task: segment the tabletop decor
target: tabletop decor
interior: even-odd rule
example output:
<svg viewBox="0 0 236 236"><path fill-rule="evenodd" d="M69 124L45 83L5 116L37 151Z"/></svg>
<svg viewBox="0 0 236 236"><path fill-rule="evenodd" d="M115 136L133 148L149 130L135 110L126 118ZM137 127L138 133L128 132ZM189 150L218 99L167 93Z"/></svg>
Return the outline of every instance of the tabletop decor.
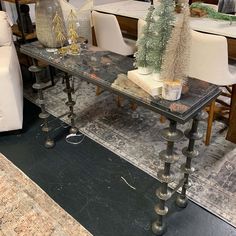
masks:
<svg viewBox="0 0 236 236"><path fill-rule="evenodd" d="M159 7L155 9L152 5L149 8L148 13L146 17L146 24L143 29L143 33L137 43L138 49L137 53L135 55L136 61L136 65L138 68L139 73L144 74L150 73L150 69L153 73L154 77L159 77L159 73L161 68L162 60L163 55L165 51L167 42L170 36L172 28L172 24L174 20L174 4L172 0L162 0ZM143 67L147 69L144 71Z"/></svg>
<svg viewBox="0 0 236 236"><path fill-rule="evenodd" d="M180 99L182 89L182 85L187 82L187 76L186 74L188 66L188 58L190 37L189 16L189 8L187 2L182 10L183 12L182 17L178 20L176 24L169 40L167 44L166 50L163 58L163 62L161 70L161 78L163 81L162 94L162 98L173 101Z"/></svg>
<svg viewBox="0 0 236 236"><path fill-rule="evenodd" d="M69 15L68 16L67 23L68 35L68 39L70 46L70 53L75 55L79 53L80 49L78 43L79 36L77 32L77 24L78 20L76 14L71 10Z"/></svg>
<svg viewBox="0 0 236 236"><path fill-rule="evenodd" d="M159 7L154 10L153 14L153 18L154 20L151 26L151 30L155 32L156 36L156 38L152 41L152 45L150 48L150 60L151 62L150 67L152 68L155 78L155 73L159 73L161 69L162 62L164 53L165 53L167 43L170 37L174 20L174 2L171 0L162 0Z"/></svg>
<svg viewBox="0 0 236 236"><path fill-rule="evenodd" d="M159 96L161 93L162 82L160 80L159 72L160 72L163 56L166 49L167 42L170 36L172 29L172 25L174 18L174 6L173 1L169 0L166 1L162 0L159 7L156 10L152 4L148 9L148 13L145 19L146 23L143 27L143 31L141 37L138 39L137 44L138 50L135 54L135 66L138 67L138 70L133 70L128 72L128 78L143 89L153 97Z"/></svg>
<svg viewBox="0 0 236 236"><path fill-rule="evenodd" d="M53 29L53 20L57 13L58 17L56 17L61 19L61 34L65 36L65 26L63 18L62 10L60 4L58 0L38 0L36 3L35 7L36 27L37 38L41 44L48 48L57 48L61 46L61 42L60 42L55 38L59 36L57 35L56 35L54 30Z"/></svg>
<svg viewBox="0 0 236 236"><path fill-rule="evenodd" d="M52 22L53 23L53 27L52 28L54 33L56 37L56 40L60 46L62 48L65 43L66 39L66 37L64 27L63 20L61 16L59 15L57 11L56 12Z"/></svg>
<svg viewBox="0 0 236 236"><path fill-rule="evenodd" d="M205 15L209 18L220 20L224 20L232 22L232 21L236 21L236 17L235 15L227 14L222 13L218 12L212 8L200 2L194 2L196 3L192 3L190 7L191 16L205 16Z"/></svg>
<svg viewBox="0 0 236 236"><path fill-rule="evenodd" d="M152 71L150 67L151 64L150 59L149 52L150 54L150 48L152 44L153 39L155 36L155 35L151 29L151 24L153 21L153 15L154 7L155 6L151 5L148 10L148 12L146 18L145 17L146 24L143 26L142 35L137 41L137 45L138 51L134 54L135 58L135 66L138 67L138 72L141 74L150 74Z"/></svg>

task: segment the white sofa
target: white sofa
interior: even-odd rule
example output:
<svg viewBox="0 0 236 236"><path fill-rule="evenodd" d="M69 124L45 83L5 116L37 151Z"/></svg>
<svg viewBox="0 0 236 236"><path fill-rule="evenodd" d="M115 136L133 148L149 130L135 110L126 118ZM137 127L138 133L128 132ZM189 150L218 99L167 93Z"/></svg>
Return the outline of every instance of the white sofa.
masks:
<svg viewBox="0 0 236 236"><path fill-rule="evenodd" d="M12 33L9 21L7 16L5 12L0 11L0 132L21 129L23 120L23 87L20 67L18 59L12 37Z"/></svg>

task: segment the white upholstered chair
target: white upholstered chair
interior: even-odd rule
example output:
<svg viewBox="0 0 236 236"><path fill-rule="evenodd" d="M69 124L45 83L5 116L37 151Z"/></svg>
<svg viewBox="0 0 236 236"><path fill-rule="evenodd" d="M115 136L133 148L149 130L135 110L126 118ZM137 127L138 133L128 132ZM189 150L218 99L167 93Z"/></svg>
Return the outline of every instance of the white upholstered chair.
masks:
<svg viewBox="0 0 236 236"><path fill-rule="evenodd" d="M23 87L20 67L14 44L12 38L12 33L11 29L6 13L0 10L0 132L21 129L23 120Z"/></svg>
<svg viewBox="0 0 236 236"><path fill-rule="evenodd" d="M137 32L137 38L139 39L141 37L144 25L146 24L146 21L142 19L138 19Z"/></svg>
<svg viewBox="0 0 236 236"><path fill-rule="evenodd" d="M125 56L132 55L135 51L136 50L135 43L137 42L123 38L120 28L119 24L115 16L111 14L106 14L94 11L92 13L92 23L94 27L97 44L100 48L114 52Z"/></svg>
<svg viewBox="0 0 236 236"><path fill-rule="evenodd" d="M214 35L191 31L191 41L190 54L189 69L188 74L190 77L195 78L214 84L221 86L228 86L236 83L236 64L228 64L228 56L227 39L223 36ZM215 106L215 102L213 102L210 107L208 121L208 125L206 137L206 145L209 145L214 114Z"/></svg>

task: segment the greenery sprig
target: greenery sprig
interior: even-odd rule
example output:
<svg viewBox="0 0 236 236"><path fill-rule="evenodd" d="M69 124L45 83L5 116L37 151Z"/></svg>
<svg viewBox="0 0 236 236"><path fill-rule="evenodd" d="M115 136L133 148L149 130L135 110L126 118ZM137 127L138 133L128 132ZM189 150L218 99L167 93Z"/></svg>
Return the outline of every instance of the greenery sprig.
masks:
<svg viewBox="0 0 236 236"><path fill-rule="evenodd" d="M211 7L204 4L200 2L195 2L191 4L190 9L199 9L206 12L206 13L208 17L209 18L221 20L232 21L236 21L236 17L235 15L231 15L218 12Z"/></svg>

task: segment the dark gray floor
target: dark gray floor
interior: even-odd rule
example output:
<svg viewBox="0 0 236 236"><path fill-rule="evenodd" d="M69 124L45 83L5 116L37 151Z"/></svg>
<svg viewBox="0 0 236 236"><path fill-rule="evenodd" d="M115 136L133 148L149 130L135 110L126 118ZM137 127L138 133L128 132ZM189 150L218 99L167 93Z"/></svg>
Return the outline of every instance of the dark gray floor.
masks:
<svg viewBox="0 0 236 236"><path fill-rule="evenodd" d="M0 151L44 190L60 205L92 233L96 236L143 236L152 235L150 228L150 224L155 218L154 205L157 201L155 195L155 191L159 184L158 181L149 176L104 148L86 137L81 145L73 145L66 143L64 138L68 130L62 127L56 130L53 134L57 140L56 148L49 150L44 148L43 143L43 137L39 129L40 122L37 116L39 109L28 101L25 101L24 126L23 133L17 134L14 132L0 134ZM164 235L169 236L231 236L236 235L236 229L221 220L195 204L190 202L187 208L183 210L177 209L173 203L169 202L170 208L170 213L167 218L168 226L168 232ZM121 178L125 178L136 190L129 187ZM57 119L53 126L61 126L61 123Z"/></svg>

